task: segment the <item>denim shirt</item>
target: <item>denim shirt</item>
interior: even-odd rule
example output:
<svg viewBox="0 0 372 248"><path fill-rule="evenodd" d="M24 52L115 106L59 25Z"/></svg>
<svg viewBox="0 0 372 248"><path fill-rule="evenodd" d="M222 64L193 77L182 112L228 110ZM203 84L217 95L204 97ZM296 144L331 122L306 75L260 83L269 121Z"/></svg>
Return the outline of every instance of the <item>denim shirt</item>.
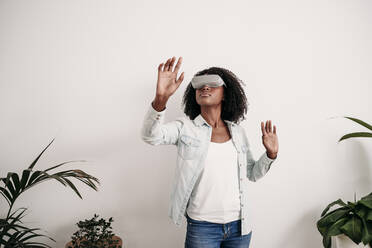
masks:
<svg viewBox="0 0 372 248"><path fill-rule="evenodd" d="M159 112L154 109L151 103L145 115L141 129L141 137L144 142L153 145L177 145L177 153L176 168L170 195L170 202L168 210L168 215L176 225L181 226L182 216L186 216L186 211L191 193L198 178L203 169L204 163L208 149L212 134L212 127L200 114L193 120L187 117L180 117L171 122L164 123L164 119L166 108ZM241 235L249 234L253 227L249 217L254 213L250 213L248 208L249 200L245 186L250 182L255 182L267 173L275 159L269 158L265 151L257 161L253 158L244 128L238 124L228 120L224 120L230 132L232 140L237 152L237 165L238 171L241 213Z"/></svg>

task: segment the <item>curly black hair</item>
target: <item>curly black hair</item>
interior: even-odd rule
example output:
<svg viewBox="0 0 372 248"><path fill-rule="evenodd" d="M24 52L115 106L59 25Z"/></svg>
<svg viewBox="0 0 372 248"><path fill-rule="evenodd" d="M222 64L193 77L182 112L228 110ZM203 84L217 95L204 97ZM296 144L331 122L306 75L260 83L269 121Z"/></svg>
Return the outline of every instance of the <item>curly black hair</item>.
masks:
<svg viewBox="0 0 372 248"><path fill-rule="evenodd" d="M245 85L234 73L227 69L219 67L211 67L200 71L195 74L195 76L205 75L210 74L218 74L222 79L225 82L226 86L224 89L224 101L222 101L222 105L221 118L224 120L228 120L237 123L245 119L244 113L246 115L248 108L249 103L247 100L244 90L241 85L241 84ZM184 113L193 121L201 112L200 105L196 101L196 90L192 86L190 82L185 91L183 96L182 105L184 105Z"/></svg>

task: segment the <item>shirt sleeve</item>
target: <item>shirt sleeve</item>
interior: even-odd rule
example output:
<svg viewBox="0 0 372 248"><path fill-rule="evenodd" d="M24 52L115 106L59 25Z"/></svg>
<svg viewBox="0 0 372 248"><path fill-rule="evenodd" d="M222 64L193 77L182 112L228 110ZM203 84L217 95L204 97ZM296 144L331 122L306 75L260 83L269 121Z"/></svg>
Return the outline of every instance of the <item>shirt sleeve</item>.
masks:
<svg viewBox="0 0 372 248"><path fill-rule="evenodd" d="M272 159L268 157L266 151L264 152L258 160L255 160L253 155L250 149L250 145L245 131L243 127L241 127L243 135L243 138L246 145L246 150L247 174L249 180L255 182L264 176L269 170L272 164L276 159Z"/></svg>
<svg viewBox="0 0 372 248"><path fill-rule="evenodd" d="M176 120L165 123L164 122L165 115L167 108L159 112L153 108L152 103L151 103L145 114L142 125L141 130L141 137L143 141L149 144L154 145L169 145L171 144L176 145L178 141L179 133L183 123L182 121L182 117L177 118Z"/></svg>

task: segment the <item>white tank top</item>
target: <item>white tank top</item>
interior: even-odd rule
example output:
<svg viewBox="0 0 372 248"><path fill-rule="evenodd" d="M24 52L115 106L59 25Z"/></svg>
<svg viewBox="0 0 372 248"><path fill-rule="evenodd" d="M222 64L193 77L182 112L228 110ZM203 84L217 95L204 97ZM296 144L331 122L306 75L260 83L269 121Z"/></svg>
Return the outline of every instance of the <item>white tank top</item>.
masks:
<svg viewBox="0 0 372 248"><path fill-rule="evenodd" d="M208 152L205 160L205 164L204 168L196 182L188 202L187 213L192 219L224 224L233 221L240 219L240 208L239 185L237 159L237 152L231 140L221 143L210 142Z"/></svg>

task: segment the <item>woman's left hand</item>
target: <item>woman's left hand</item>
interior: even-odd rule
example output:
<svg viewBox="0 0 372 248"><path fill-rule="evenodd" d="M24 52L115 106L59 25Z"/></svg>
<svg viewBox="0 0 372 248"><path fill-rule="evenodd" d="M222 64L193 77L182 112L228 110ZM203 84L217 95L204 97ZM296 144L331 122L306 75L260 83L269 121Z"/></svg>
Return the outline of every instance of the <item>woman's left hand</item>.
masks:
<svg viewBox="0 0 372 248"><path fill-rule="evenodd" d="M264 127L264 122L261 122L262 137L263 145L265 146L266 150L266 152L269 158L274 159L276 158L278 151L278 138L276 132L276 126L274 125L272 131L272 125L271 120L267 121L266 120L266 124Z"/></svg>

